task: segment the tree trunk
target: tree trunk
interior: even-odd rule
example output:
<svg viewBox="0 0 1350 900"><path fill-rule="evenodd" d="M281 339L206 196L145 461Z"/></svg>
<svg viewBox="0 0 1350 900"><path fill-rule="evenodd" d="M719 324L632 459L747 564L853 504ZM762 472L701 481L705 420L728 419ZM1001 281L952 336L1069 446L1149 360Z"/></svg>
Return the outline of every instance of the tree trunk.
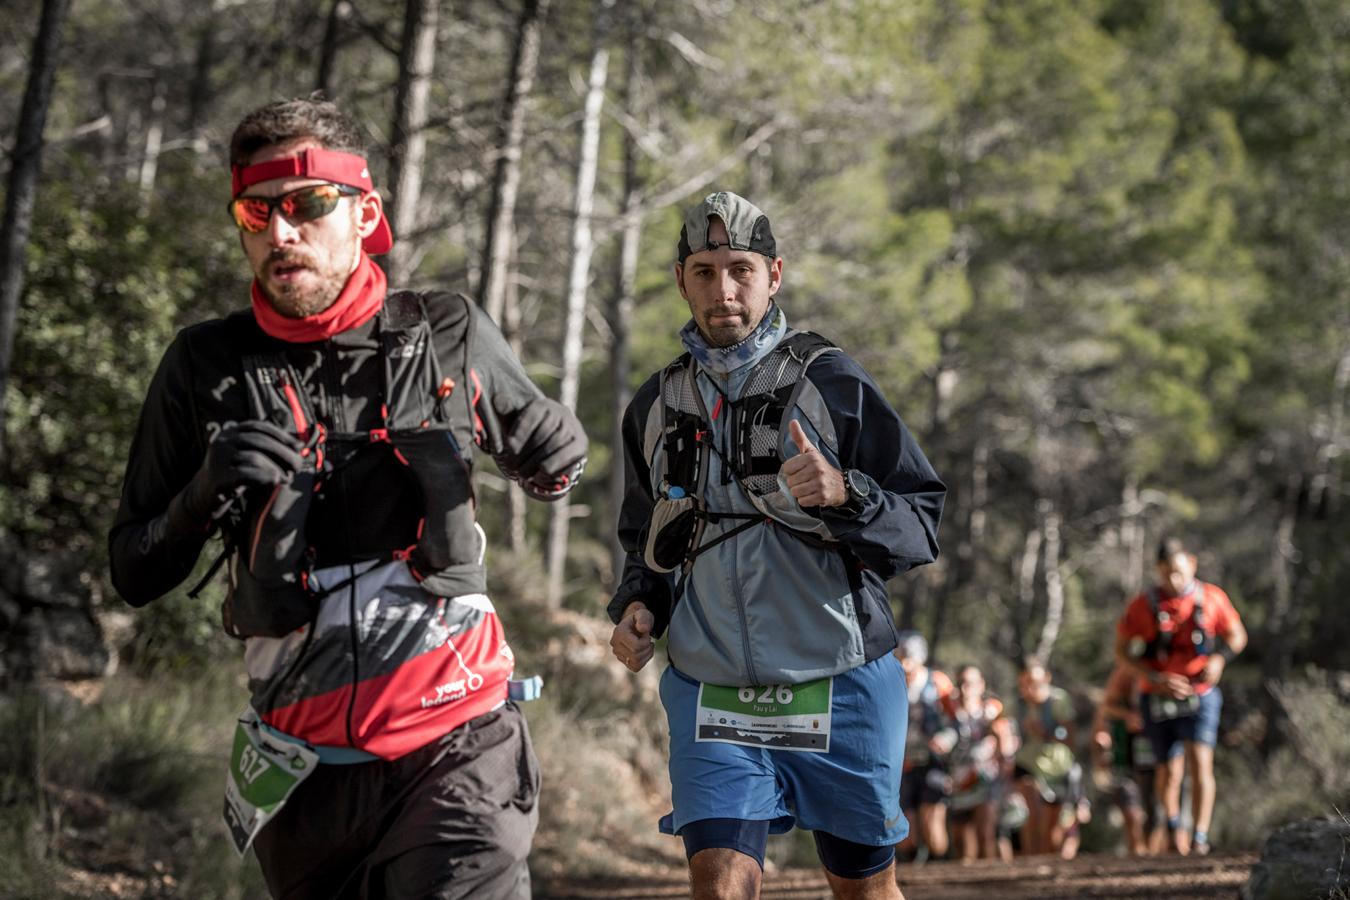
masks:
<svg viewBox="0 0 1350 900"><path fill-rule="evenodd" d="M29 75L19 115L3 219L0 223L0 461L5 455L4 432L5 424L4 399L12 363L18 308L24 282L26 249L30 232L43 146L43 136L56 68L61 32L68 7L68 0L44 0L38 30L33 42Z"/></svg>
<svg viewBox="0 0 1350 900"><path fill-rule="evenodd" d="M1280 513L1271 549L1271 566L1274 591L1268 615L1266 639L1262 651L1264 662L1264 677L1267 682L1280 680L1287 676L1292 655L1288 635L1295 626L1295 597L1293 567L1297 554L1294 539L1298 513L1298 499L1305 481L1301 474L1291 473L1287 478L1281 502Z"/></svg>
<svg viewBox="0 0 1350 900"><path fill-rule="evenodd" d="M1046 616L1037 645L1035 656L1047 664L1062 627L1064 607L1064 594L1060 563L1061 538L1060 533L1060 516L1050 500L1041 500L1038 504L1044 548L1044 582L1047 600Z"/></svg>
<svg viewBox="0 0 1350 900"><path fill-rule="evenodd" d="M1144 507L1140 495L1137 477L1129 474L1126 479L1122 491L1120 538L1123 552L1123 562L1120 577L1122 593L1132 595L1143 574L1145 549L1146 529L1143 514Z"/></svg>
<svg viewBox="0 0 1350 900"><path fill-rule="evenodd" d="M1288 726L1288 714L1280 701L1276 687L1289 673L1292 657L1290 633L1295 626L1295 594L1292 569L1297 555L1294 539L1298 510L1298 500L1303 484L1302 474L1291 473L1287 478L1281 501L1279 517L1271 547L1272 578L1274 589L1261 646L1262 674L1266 692L1262 705L1268 723L1262 742L1262 753L1267 759L1280 743Z"/></svg>
<svg viewBox="0 0 1350 900"><path fill-rule="evenodd" d="M982 547L987 515L988 493L988 439L978 431L971 455L970 488L968 496L958 490L957 495L963 501L951 509L953 514L959 513L965 527L956 529L958 537L954 551L944 554L945 561L936 568L940 581L931 594L934 598L929 638L930 656L936 659L954 599L964 596L966 587L980 584L983 556ZM946 447L947 419L945 415L939 418L935 412L933 425L934 445L940 447ZM936 381L939 386L945 381L954 384L957 379L955 370L942 367ZM941 392L940 386L934 393L934 409L940 408L951 401L936 399ZM952 476L962 475L958 469Z"/></svg>
<svg viewBox="0 0 1350 900"><path fill-rule="evenodd" d="M1331 398L1328 408L1328 425L1325 439L1317 451L1318 466L1310 493L1309 506L1315 510L1322 508L1327 518L1335 521L1342 493L1341 476L1341 462L1350 446L1350 437L1347 433L1346 412L1350 397L1350 345L1346 345L1334 370Z"/></svg>
<svg viewBox="0 0 1350 900"><path fill-rule="evenodd" d="M120 144L120 162L123 172L123 179L129 182L138 182L140 175L139 160L143 145L141 107L133 102L124 117L122 137Z"/></svg>
<svg viewBox="0 0 1350 900"><path fill-rule="evenodd" d="M968 529L968 538L976 556L976 560L981 559L988 518L988 496L990 442L988 432L982 429L976 434L972 455L970 511Z"/></svg>
<svg viewBox="0 0 1350 900"><path fill-rule="evenodd" d="M933 379L933 388L930 400L930 441L936 446L943 445L953 404L953 399L960 375L950 363L956 343L956 336L950 332L945 332L939 336L940 353Z"/></svg>
<svg viewBox="0 0 1350 900"><path fill-rule="evenodd" d="M333 0L329 8L322 40L319 64L316 75L315 89L331 96L333 78L342 23L351 10L348 0Z"/></svg>
<svg viewBox="0 0 1350 900"><path fill-rule="evenodd" d="M1014 617L1016 636L1015 654L1020 658L1027 656L1027 633L1035 600L1035 578L1043 537L1042 529L1038 525L1030 528L1026 536L1019 569L1017 603Z"/></svg>
<svg viewBox="0 0 1350 900"><path fill-rule="evenodd" d="M929 658L936 664L940 657L940 647L945 636L945 628L956 581L960 577L956 570L963 566L959 555L954 562L936 567L940 581L930 590L915 595L915 605L931 606L931 616L927 636L929 647Z"/></svg>
<svg viewBox="0 0 1350 900"><path fill-rule="evenodd" d="M526 495L521 487L513 481L508 483L508 527L509 545L513 554L518 557L524 554L528 545L527 524L528 505ZM518 279L510 278L505 284L502 332L517 360L522 358L523 343L519 283ZM508 234L511 265L507 266L507 271L514 270L518 249L517 235L513 231Z"/></svg>
<svg viewBox="0 0 1350 900"><path fill-rule="evenodd" d="M112 76L102 72L97 79L97 91L102 118L106 117L110 125L100 133L99 152L100 170L106 174L113 170L118 144L118 131L115 106L113 99Z"/></svg>
<svg viewBox="0 0 1350 900"><path fill-rule="evenodd" d="M410 240L415 228L422 181L430 82L435 60L437 20L439 0L407 0L390 146L390 183L394 188L388 216L396 241L387 263L390 285L400 285L407 279L412 247Z"/></svg>
<svg viewBox="0 0 1350 900"><path fill-rule="evenodd" d="M532 90L538 62L541 25L550 0L525 0L519 17L506 94L498 121L497 150L480 273L479 301L494 321L501 321L508 272L507 264L519 187L526 106Z"/></svg>
<svg viewBox="0 0 1350 900"><path fill-rule="evenodd" d="M209 11L201 27L195 57L193 78L189 89L187 129L192 141L193 152L201 159L210 150L205 131L213 91L211 73L216 57L216 38L217 26L215 10L217 3L213 0L208 7Z"/></svg>
<svg viewBox="0 0 1350 900"><path fill-rule="evenodd" d="M912 579L908 582L907 589L899 601L899 608L896 618L897 631L916 630L919 626L919 613L928 608L928 599L931 592L931 578L920 576Z"/></svg>
<svg viewBox="0 0 1350 900"><path fill-rule="evenodd" d="M583 116L573 213L572 251L562 352L562 373L559 399L568 409L575 410L579 386L587 287L593 246L591 220L598 163L601 116L608 70L609 51L606 45L606 19L613 0L598 0L595 50L592 56ZM568 496L552 504L548 545L548 603L555 607L561 605L570 514Z"/></svg>
<svg viewBox="0 0 1350 900"><path fill-rule="evenodd" d="M138 179L142 207L147 208L149 199L153 192L158 170L158 166L163 140L164 113L166 105L164 82L156 77L151 86L150 109Z"/></svg>
<svg viewBox="0 0 1350 900"><path fill-rule="evenodd" d="M625 475L622 454L622 421L632 393L629 387L630 365L629 353L642 220L639 210L642 187L638 170L638 149L634 135L626 133L623 146L624 185L621 206L621 248L618 256L613 301L608 318L612 336L609 364L609 378L612 389L610 445L613 449L608 479L611 562L612 577L609 588L613 589L622 577L626 554L617 540L617 525L624 491ZM640 70L639 45L630 31L627 46L627 62L624 90L624 108L632 116L638 105L638 78Z"/></svg>

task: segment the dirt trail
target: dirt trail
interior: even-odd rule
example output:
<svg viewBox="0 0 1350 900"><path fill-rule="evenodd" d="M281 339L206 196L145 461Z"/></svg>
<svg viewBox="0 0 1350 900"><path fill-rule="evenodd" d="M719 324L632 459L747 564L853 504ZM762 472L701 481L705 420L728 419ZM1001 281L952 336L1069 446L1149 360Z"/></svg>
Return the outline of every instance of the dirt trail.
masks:
<svg viewBox="0 0 1350 900"><path fill-rule="evenodd" d="M1022 900L1090 897L1102 900L1158 898L1169 900L1197 900L1201 898L1235 898L1257 858L1255 853L1214 853L1207 857L1130 859L1104 856L1086 856L1070 862L1023 858L1010 864L983 861L967 865L944 862L918 867L902 866L899 878L907 900ZM551 881L536 883L535 898L555 900L608 900L689 897L685 872L677 870L650 877ZM831 897L823 877L816 870L783 869L766 877L762 897L766 900L811 900Z"/></svg>

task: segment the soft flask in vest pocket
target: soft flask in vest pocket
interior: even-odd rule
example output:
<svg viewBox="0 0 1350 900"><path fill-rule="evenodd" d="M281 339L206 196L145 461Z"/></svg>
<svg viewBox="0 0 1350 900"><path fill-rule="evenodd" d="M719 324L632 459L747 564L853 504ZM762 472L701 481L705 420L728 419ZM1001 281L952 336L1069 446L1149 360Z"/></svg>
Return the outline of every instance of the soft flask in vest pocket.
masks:
<svg viewBox="0 0 1350 900"><path fill-rule="evenodd" d="M677 498L662 497L655 503L649 524L644 559L648 567L657 572L670 572L681 566L698 540L702 522L696 497L681 496Z"/></svg>
<svg viewBox="0 0 1350 900"><path fill-rule="evenodd" d="M269 491L256 491L248 504L246 543L238 548L232 559L228 593L222 609L223 622L226 632L237 637L281 637L310 622L317 612L318 601L305 587L303 579L306 563L305 523L313 495L316 474L311 456L306 467L295 474L291 482L276 486Z"/></svg>
<svg viewBox="0 0 1350 900"><path fill-rule="evenodd" d="M482 549L478 532L475 526L475 505L469 468L449 431L440 429L410 429L389 432L389 440L400 460L407 465L421 492L424 511L422 528L410 558L419 579L453 566L479 565Z"/></svg>

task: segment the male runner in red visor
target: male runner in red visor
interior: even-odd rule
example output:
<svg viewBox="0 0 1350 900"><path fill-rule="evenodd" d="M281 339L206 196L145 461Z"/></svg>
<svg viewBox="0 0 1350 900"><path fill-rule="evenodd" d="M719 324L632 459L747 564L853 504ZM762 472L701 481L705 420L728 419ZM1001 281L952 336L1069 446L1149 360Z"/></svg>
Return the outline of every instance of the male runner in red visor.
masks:
<svg viewBox="0 0 1350 900"><path fill-rule="evenodd" d="M524 721L512 700L529 694L528 684L512 681L512 655L486 587L471 473L476 451L486 452L535 499L553 500L570 491L584 466L587 441L575 416L536 389L490 319L469 299L446 292L391 291L371 256L389 251L393 239L352 122L327 100L298 99L270 104L246 116L231 138L232 216L254 276L250 308L182 330L166 351L143 407L110 540L114 584L131 605L142 606L183 583L210 538L221 537L229 582L223 613L225 631L244 641L251 698L235 733L224 815L239 852L252 845L275 898L529 897L528 852L537 818L538 771Z"/></svg>

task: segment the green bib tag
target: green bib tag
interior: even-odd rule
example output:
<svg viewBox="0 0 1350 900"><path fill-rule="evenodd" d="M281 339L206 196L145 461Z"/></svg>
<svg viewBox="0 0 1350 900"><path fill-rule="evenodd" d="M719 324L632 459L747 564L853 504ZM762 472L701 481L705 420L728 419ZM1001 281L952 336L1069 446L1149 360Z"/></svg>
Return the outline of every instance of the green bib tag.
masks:
<svg viewBox="0 0 1350 900"><path fill-rule="evenodd" d="M236 850L242 856L260 830L281 808L298 785L313 772L318 762L318 754L306 746L272 737L261 730L257 713L250 707L241 715L235 734L225 792L223 816Z"/></svg>
<svg viewBox="0 0 1350 900"><path fill-rule="evenodd" d="M737 687L701 684L696 715L696 741L718 741L770 749L816 752L828 752L829 746L833 678L826 678L795 685L766 685Z"/></svg>

